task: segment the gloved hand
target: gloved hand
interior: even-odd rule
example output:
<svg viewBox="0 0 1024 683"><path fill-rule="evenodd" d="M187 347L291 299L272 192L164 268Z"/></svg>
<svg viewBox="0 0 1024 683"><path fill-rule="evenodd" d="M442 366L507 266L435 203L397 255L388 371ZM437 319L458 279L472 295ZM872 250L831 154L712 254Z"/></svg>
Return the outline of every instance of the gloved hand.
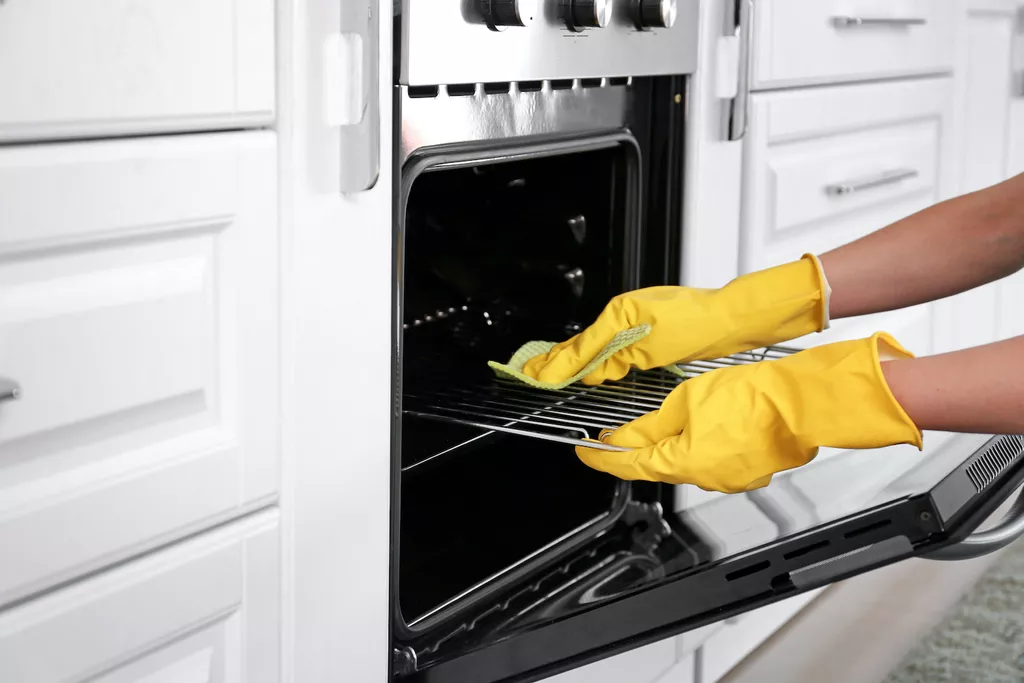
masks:
<svg viewBox="0 0 1024 683"><path fill-rule="evenodd" d="M720 358L738 352L778 343L825 329L828 325L827 285L817 257L807 255L798 261L742 276L715 290L673 286L652 287L626 293L613 298L595 322L579 334L526 362L522 373L542 382L559 383L577 374L608 345L617 333L647 323L652 327L649 335L615 354L582 379L584 384L595 385L609 379L621 379L633 368L648 369L691 360Z"/></svg>
<svg viewBox="0 0 1024 683"><path fill-rule="evenodd" d="M684 381L667 397L660 408L600 437L607 443L636 450L616 453L577 446L577 454L586 465L624 479L694 484L708 491L742 492L768 485L774 473L804 465L813 459L821 446L862 449L905 443L922 447L922 434L891 393L882 373L880 360L913 357L890 336L881 332L867 339L839 342L805 350L783 359L718 369Z"/></svg>

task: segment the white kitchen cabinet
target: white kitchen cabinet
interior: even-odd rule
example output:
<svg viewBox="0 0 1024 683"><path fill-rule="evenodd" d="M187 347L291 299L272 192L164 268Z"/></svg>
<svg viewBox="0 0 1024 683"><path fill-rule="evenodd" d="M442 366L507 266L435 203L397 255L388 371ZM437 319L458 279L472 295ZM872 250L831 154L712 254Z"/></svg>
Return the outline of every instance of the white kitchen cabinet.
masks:
<svg viewBox="0 0 1024 683"><path fill-rule="evenodd" d="M273 683L280 681L280 568L277 512L268 512L112 570L0 613L0 680L16 683L73 683L81 681L100 683Z"/></svg>
<svg viewBox="0 0 1024 683"><path fill-rule="evenodd" d="M276 498L279 476L278 246L275 136L269 131L0 148L0 375L21 383L21 399L0 404L0 549L0 606L270 502Z"/></svg>
<svg viewBox="0 0 1024 683"><path fill-rule="evenodd" d="M754 95L750 127L745 145L740 254L740 271L749 272L790 261L807 252L820 254L850 242L942 200L949 184L949 126L953 84L947 77L903 82L858 84ZM925 305L894 312L832 322L832 329L790 343L802 347L867 336L880 329L889 332L917 355L932 351L931 306Z"/></svg>
<svg viewBox="0 0 1024 683"><path fill-rule="evenodd" d="M11 0L0 6L0 141L117 135L135 133L238 127L265 124L273 121L275 101L274 0L74 0Z"/></svg>
<svg viewBox="0 0 1024 683"><path fill-rule="evenodd" d="M1024 112L1015 96L1014 63L1024 59L1020 44L1017 4L1012 0L965 0L957 53L955 112L957 142L955 155L956 179L956 195L972 192L997 183L1024 168L1024 155L1018 156L1018 130L1024 130ZM944 352L985 344L997 338L1021 334L1019 309L1013 314L1013 305L1021 303L1019 275L1004 282L994 283L935 303L935 352Z"/></svg>
<svg viewBox="0 0 1024 683"><path fill-rule="evenodd" d="M744 173L740 255L741 272L749 272L797 258L804 252L821 253L869 233L938 201L944 180L943 167L952 90L950 79L924 79L910 82L877 83L755 94L744 149Z"/></svg>
<svg viewBox="0 0 1024 683"><path fill-rule="evenodd" d="M773 633L780 628L819 595L825 589L817 589L780 601L730 620L701 646L698 656L700 674L699 683L715 683L739 663Z"/></svg>
<svg viewBox="0 0 1024 683"><path fill-rule="evenodd" d="M754 87L758 89L948 72L953 68L951 45L956 23L956 3L952 0L761 0L755 3Z"/></svg>

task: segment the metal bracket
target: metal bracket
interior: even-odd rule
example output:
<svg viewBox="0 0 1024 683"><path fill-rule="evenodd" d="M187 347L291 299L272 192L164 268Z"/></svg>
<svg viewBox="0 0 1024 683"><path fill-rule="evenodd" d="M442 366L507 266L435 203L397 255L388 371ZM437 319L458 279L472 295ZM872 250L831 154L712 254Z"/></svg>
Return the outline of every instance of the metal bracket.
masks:
<svg viewBox="0 0 1024 683"><path fill-rule="evenodd" d="M665 519L662 506L658 502L648 503L642 503L635 501L629 501L623 514L623 521L632 526L638 527L633 532L633 539L635 547L645 554L655 549L662 540L671 534L671 529Z"/></svg>

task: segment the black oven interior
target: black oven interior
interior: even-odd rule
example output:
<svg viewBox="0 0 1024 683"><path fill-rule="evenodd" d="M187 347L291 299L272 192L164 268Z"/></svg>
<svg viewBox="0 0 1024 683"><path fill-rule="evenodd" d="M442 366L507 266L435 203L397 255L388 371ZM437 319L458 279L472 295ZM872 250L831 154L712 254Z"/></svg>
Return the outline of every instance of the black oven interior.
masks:
<svg viewBox="0 0 1024 683"><path fill-rule="evenodd" d="M636 276L635 249L639 176L637 149L626 140L563 144L529 155L477 153L466 160L429 166L409 181L403 230L400 366L402 393L409 400L438 382L453 387L478 385L494 377L487 360L506 360L524 341L559 340L572 335L596 316L611 296L630 286ZM397 607L400 621L411 634L458 616L493 592L507 588L527 572L557 559L620 515L628 497L626 484L583 466L566 446L406 415L401 419Z"/></svg>

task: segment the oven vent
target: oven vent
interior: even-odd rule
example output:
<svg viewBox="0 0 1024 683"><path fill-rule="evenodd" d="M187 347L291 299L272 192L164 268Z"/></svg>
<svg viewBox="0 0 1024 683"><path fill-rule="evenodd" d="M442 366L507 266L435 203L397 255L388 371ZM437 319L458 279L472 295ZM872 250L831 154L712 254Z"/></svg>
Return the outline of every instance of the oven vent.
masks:
<svg viewBox="0 0 1024 683"><path fill-rule="evenodd" d="M439 93L439 86L435 85L427 85L425 86L410 86L408 89L409 98L436 98Z"/></svg>
<svg viewBox="0 0 1024 683"><path fill-rule="evenodd" d="M621 380L595 386L573 385L560 390L534 389L514 380L493 378L480 384L456 384L438 381L405 386L403 392L403 413L411 416L573 445L584 445L604 450L624 450L617 447L591 441L605 429L614 429L659 407L666 396L686 378L719 368L777 359L795 353L792 349L771 347L757 351L746 352L715 361L696 361L677 366L679 375L663 369L632 373Z"/></svg>
<svg viewBox="0 0 1024 683"><path fill-rule="evenodd" d="M444 93L451 97L474 97L481 92L485 95L507 95L513 92L513 85L518 93L531 93L542 92L546 85L552 91L571 90L575 88L586 90L607 87L617 87L631 85L631 77L610 77L607 78L557 79L546 81L540 80L491 82L479 84L475 83L459 83L442 86L438 85L416 85L407 87L408 97L412 99L433 99Z"/></svg>
<svg viewBox="0 0 1024 683"><path fill-rule="evenodd" d="M476 84L470 83L466 83L464 84L450 84L446 86L447 95L453 97L473 96L476 91Z"/></svg>
<svg viewBox="0 0 1024 683"><path fill-rule="evenodd" d="M996 442L983 452L976 456L974 460L966 469L966 474L979 493L992 483L1024 450L1024 435L1012 435L999 438Z"/></svg>

